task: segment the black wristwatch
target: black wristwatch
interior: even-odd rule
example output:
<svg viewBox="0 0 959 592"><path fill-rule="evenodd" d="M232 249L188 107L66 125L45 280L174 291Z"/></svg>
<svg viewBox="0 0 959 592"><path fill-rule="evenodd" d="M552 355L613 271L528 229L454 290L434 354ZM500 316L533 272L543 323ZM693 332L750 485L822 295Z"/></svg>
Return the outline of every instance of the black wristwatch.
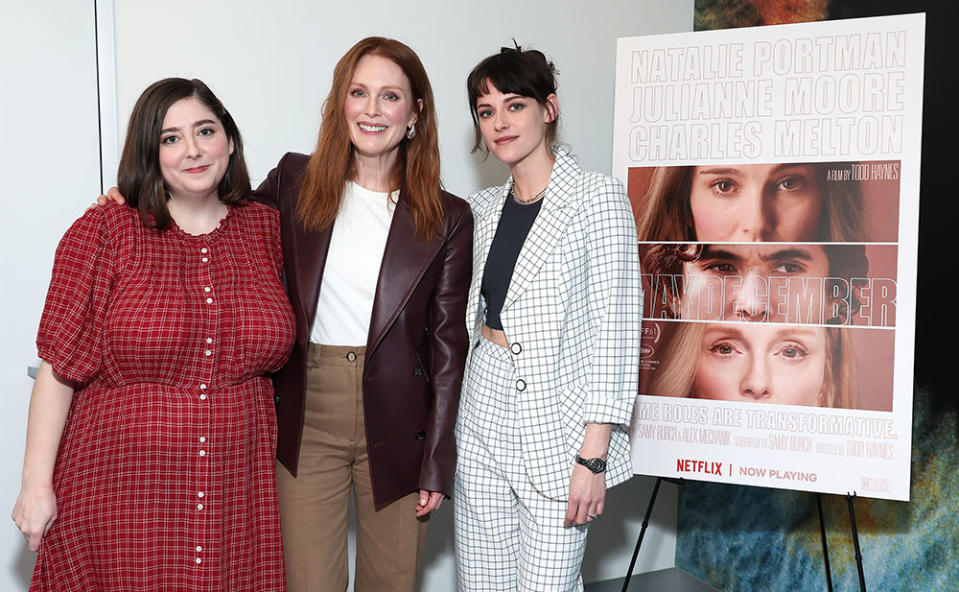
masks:
<svg viewBox="0 0 959 592"><path fill-rule="evenodd" d="M578 455L576 457L576 462L588 468L593 474L598 474L606 471L607 464L605 460L600 458L593 458L585 459Z"/></svg>

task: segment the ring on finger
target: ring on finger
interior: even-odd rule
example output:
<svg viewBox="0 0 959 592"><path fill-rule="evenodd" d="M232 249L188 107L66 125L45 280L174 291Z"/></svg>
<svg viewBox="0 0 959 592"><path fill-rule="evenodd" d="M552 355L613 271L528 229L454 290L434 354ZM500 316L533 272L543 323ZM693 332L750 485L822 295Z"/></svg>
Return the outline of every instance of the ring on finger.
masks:
<svg viewBox="0 0 959 592"><path fill-rule="evenodd" d="M595 519L599 517L599 515L597 514L587 514L587 518L591 519Z"/></svg>

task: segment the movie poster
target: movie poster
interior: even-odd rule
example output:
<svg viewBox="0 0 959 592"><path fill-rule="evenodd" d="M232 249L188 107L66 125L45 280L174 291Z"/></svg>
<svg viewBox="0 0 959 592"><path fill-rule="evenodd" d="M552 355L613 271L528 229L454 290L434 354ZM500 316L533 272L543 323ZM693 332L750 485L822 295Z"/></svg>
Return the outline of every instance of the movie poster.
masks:
<svg viewBox="0 0 959 592"><path fill-rule="evenodd" d="M613 170L626 184L636 217L645 296L640 389L632 429L634 471L642 474L902 500L909 500L924 27L923 14L619 39L618 43Z"/></svg>

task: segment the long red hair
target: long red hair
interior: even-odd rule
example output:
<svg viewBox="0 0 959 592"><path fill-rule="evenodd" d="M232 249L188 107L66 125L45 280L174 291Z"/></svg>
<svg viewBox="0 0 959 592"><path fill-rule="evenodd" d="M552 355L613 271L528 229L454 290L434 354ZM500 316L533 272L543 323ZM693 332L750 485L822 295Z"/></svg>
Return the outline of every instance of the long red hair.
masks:
<svg viewBox="0 0 959 592"><path fill-rule="evenodd" d="M414 101L423 101L416 124L415 136L412 140L404 138L399 145L399 155L391 175L392 187L401 189L413 214L417 236L427 242L439 229L443 219L438 140L435 105L431 86L424 67L414 51L402 42L381 37L368 37L355 44L337 63L330 92L324 103L322 121L316 148L308 163L298 199L297 216L307 228L322 229L333 223L339 209L346 183L354 178L355 172L349 128L342 109L357 64L364 56L375 55L387 58L399 66L409 81Z"/></svg>

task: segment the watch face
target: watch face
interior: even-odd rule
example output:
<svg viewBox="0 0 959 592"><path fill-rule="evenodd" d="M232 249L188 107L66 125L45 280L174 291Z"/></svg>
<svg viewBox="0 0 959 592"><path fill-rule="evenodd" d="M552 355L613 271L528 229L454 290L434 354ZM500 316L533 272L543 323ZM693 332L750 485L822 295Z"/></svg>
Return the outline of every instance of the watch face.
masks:
<svg viewBox="0 0 959 592"><path fill-rule="evenodd" d="M606 462L599 458L588 459L587 469L588 468L594 473L598 473L603 472L606 468Z"/></svg>
<svg viewBox="0 0 959 592"><path fill-rule="evenodd" d="M596 474L600 473L606 470L606 461L600 458L595 458L585 459L581 457L577 457L577 462L578 462L586 467L592 472Z"/></svg>

